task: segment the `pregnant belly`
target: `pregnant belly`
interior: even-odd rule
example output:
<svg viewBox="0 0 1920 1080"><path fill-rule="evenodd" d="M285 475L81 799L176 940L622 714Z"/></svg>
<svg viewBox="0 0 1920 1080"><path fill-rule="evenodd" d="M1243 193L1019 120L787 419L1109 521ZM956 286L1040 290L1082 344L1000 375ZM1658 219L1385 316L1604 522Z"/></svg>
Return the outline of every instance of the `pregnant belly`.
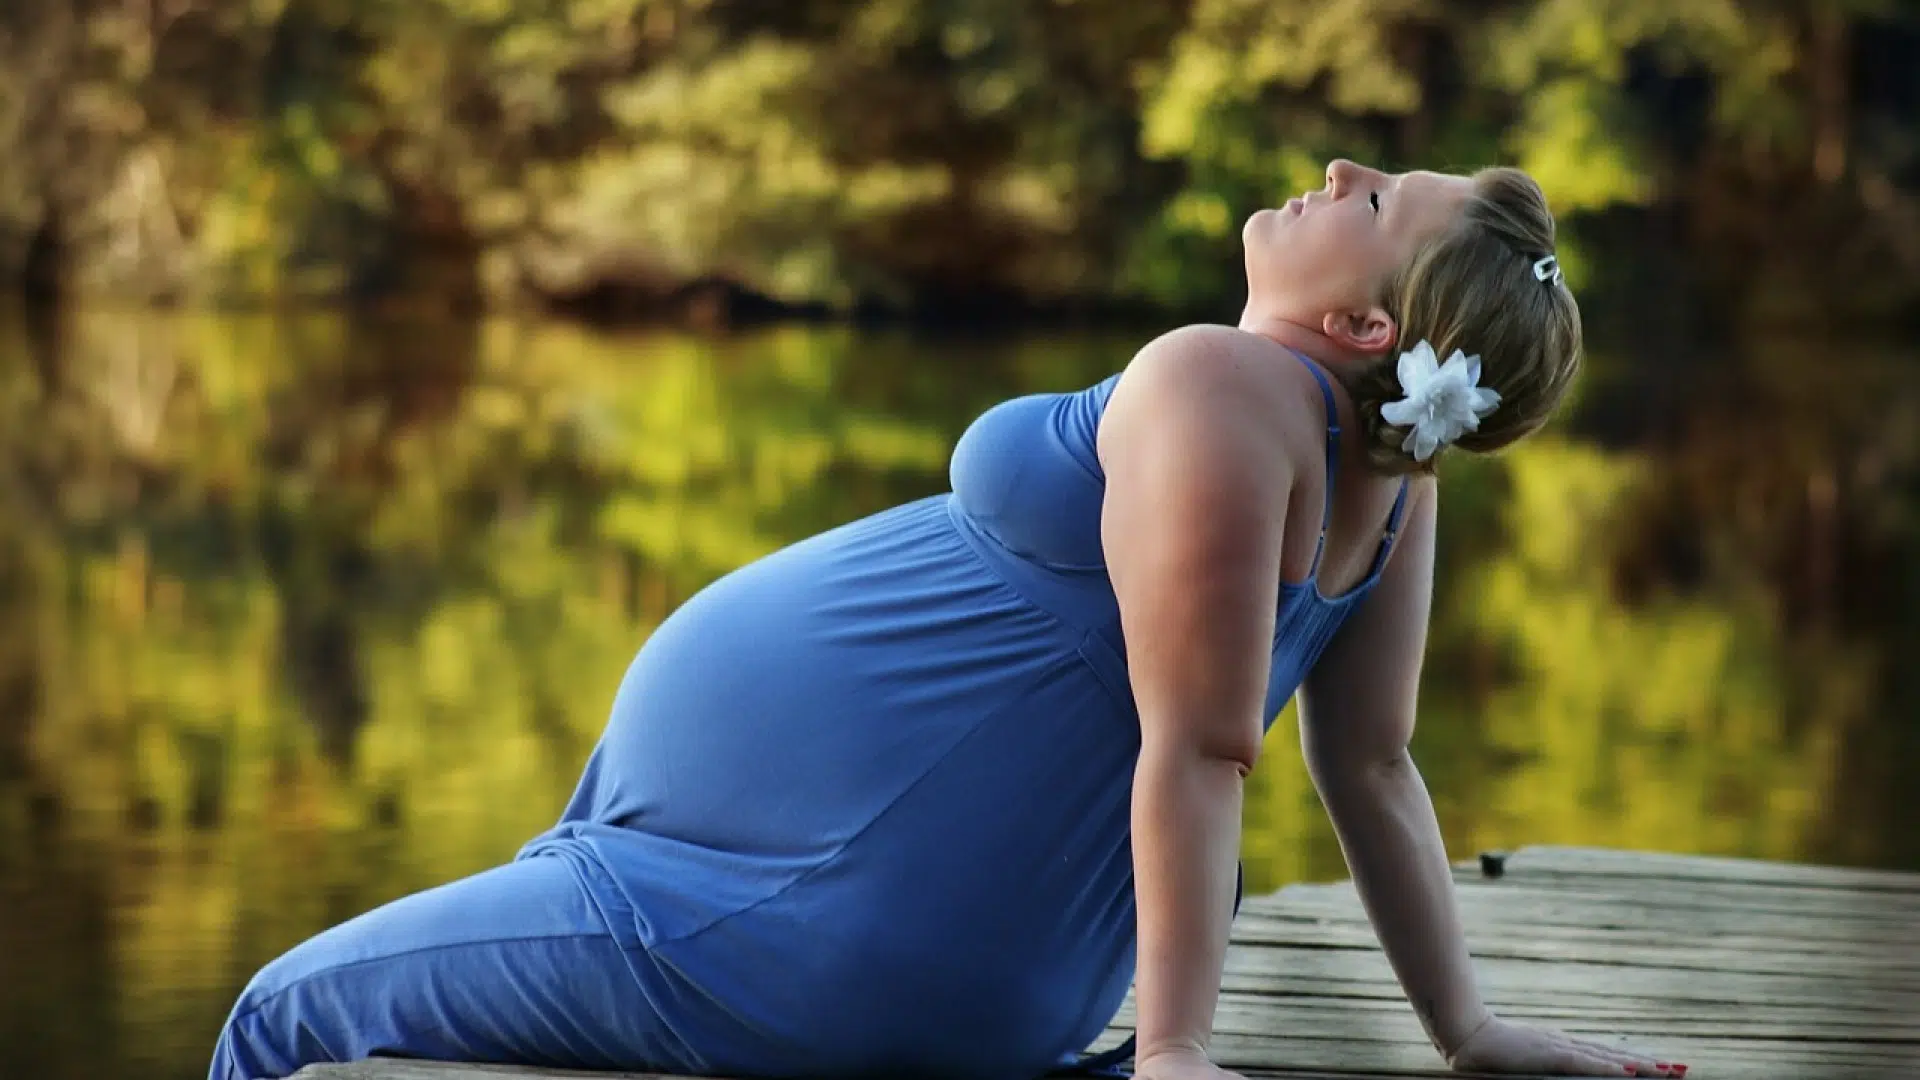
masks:
<svg viewBox="0 0 1920 1080"><path fill-rule="evenodd" d="M766 1046L782 1060L713 1060L720 1070L793 1069L798 1060L844 1075L877 1067L970 1077L1033 1071L1095 1037L1118 1005L1132 970L1132 911L1126 804L1138 731L1078 653L1079 636L1008 589L956 532L943 503L917 504L796 545L720 580L681 609L649 640L627 674L598 754L592 817L666 841L628 880L638 908L669 906L675 890L711 893L689 870L691 853L725 853L707 872L750 875L763 866L780 874L755 900L684 922L652 944L675 981L764 1039L716 1038L714 1048Z"/></svg>
<svg viewBox="0 0 1920 1080"><path fill-rule="evenodd" d="M1006 708L1073 655L1070 635L995 578L956 534L942 505L913 504L797 544L720 579L681 607L645 642L620 687L600 750L604 791L595 817L718 850L798 855L838 851L988 716Z"/></svg>

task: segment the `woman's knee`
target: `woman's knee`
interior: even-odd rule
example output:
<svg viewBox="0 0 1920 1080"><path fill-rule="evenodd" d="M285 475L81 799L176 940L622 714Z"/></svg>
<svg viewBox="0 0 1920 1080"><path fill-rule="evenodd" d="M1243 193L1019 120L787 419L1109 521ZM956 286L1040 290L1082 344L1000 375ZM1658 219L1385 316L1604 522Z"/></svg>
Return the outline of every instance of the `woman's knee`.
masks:
<svg viewBox="0 0 1920 1080"><path fill-rule="evenodd" d="M309 1064L350 1059L347 1044L355 1021L341 1010L341 995L327 992L317 984L328 974L327 966L312 955L315 941L309 941L269 963L253 976L236 1001L218 1037L209 1080L265 1080L289 1076Z"/></svg>
<svg viewBox="0 0 1920 1080"><path fill-rule="evenodd" d="M217 1039L209 1075L210 1080L273 1080L289 1076L311 1062L300 1058L291 1048L270 1037L264 1019L257 1012L235 1010L228 1018Z"/></svg>

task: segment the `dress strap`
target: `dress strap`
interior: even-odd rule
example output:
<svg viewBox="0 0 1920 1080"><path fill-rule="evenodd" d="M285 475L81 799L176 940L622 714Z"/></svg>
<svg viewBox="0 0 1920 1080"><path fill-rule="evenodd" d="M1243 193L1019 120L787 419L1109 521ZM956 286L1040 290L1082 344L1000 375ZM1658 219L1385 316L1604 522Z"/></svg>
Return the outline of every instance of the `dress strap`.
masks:
<svg viewBox="0 0 1920 1080"><path fill-rule="evenodd" d="M1407 480L1403 477L1394 503L1375 559L1369 574L1370 578L1378 575L1383 569L1390 555L1401 525L1409 488Z"/></svg>
<svg viewBox="0 0 1920 1080"><path fill-rule="evenodd" d="M1337 472L1340 429L1337 405L1329 380L1319 365L1304 354L1289 348L1310 372L1320 386L1326 415L1326 471L1323 516L1315 553L1307 580L1315 580L1326 545L1327 531L1330 525Z"/></svg>

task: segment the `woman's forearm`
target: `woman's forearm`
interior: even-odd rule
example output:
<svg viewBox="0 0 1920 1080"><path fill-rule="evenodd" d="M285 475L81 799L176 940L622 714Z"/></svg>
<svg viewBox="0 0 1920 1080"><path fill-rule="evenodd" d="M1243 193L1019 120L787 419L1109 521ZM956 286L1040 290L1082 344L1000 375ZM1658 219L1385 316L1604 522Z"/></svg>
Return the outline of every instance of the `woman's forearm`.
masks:
<svg viewBox="0 0 1920 1080"><path fill-rule="evenodd" d="M1343 847L1351 875L1389 961L1436 1048L1449 1057L1487 1018L1457 913L1450 870L1431 799L1411 757L1404 753L1386 762L1311 762L1314 778Z"/></svg>
<svg viewBox="0 0 1920 1080"><path fill-rule="evenodd" d="M1138 927L1136 982L1138 1059L1175 1046L1206 1047L1210 1038L1232 918L1241 822L1244 766L1239 761L1205 755L1189 745L1143 747L1134 778L1132 813L1133 854Z"/></svg>

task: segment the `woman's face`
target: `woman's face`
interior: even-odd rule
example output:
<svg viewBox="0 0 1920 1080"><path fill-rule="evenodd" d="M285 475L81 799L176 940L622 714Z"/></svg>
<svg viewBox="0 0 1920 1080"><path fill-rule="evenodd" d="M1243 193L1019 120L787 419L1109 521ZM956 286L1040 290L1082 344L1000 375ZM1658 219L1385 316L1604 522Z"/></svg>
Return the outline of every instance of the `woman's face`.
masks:
<svg viewBox="0 0 1920 1080"><path fill-rule="evenodd" d="M1362 351L1384 351L1394 345L1398 330L1378 304L1381 281L1454 221L1474 187L1470 178L1429 172L1387 174L1340 159L1328 164L1326 187L1253 214L1243 228L1250 308L1257 317L1283 320L1316 329Z"/></svg>

